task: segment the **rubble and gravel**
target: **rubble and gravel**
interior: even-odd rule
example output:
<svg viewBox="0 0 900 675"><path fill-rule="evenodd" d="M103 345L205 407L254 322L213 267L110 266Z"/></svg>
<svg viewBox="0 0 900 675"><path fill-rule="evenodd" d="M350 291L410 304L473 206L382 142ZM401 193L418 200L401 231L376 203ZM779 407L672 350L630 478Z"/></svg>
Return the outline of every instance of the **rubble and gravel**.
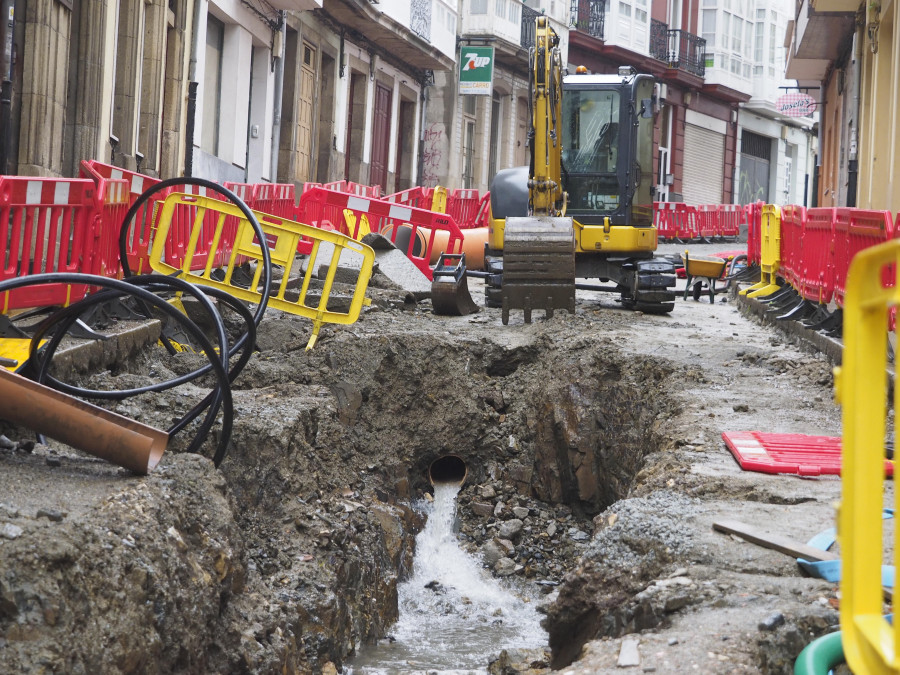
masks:
<svg viewBox="0 0 900 675"><path fill-rule="evenodd" d="M518 579L542 592L549 650L498 653L491 673L594 673L619 672L624 638L634 672L787 673L805 643L838 625L836 585L802 576L793 558L713 531L712 521L730 517L803 541L831 524L841 481L742 472L721 443L722 430L756 430L838 435L840 412L831 402L831 363L788 335L751 317L735 302L680 301L670 317L620 311L610 296L580 291L576 312L524 325L520 314L503 327L498 309L466 317L435 317L428 304L380 282L369 289L373 302L354 326L323 327L315 350L303 351L311 333L308 321L271 311L261 326L257 352L234 385L236 417L232 448L218 471L207 458L180 453L177 440L151 475L141 478L56 444L35 444L27 431L0 425L8 443L0 443L0 670L7 672L338 672L346 655L385 635L396 616L397 585L411 569L413 538L423 523L410 504L428 492L427 466L444 453L463 457L470 473L458 499L459 542L497 576ZM125 387L170 377L194 368L198 357L151 347L109 369L72 375L94 386ZM201 383L112 405L120 413L163 428L206 393Z"/></svg>

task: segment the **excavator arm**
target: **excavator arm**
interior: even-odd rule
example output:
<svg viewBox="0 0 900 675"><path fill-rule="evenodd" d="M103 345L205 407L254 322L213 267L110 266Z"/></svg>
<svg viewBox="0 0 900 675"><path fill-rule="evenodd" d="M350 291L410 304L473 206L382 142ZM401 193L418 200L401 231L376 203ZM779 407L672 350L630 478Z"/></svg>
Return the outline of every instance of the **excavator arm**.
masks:
<svg viewBox="0 0 900 675"><path fill-rule="evenodd" d="M575 312L575 244L573 220L565 217L566 196L561 179L561 140L562 68L558 37L545 15L536 18L536 41L530 53L531 87L531 125L529 140L531 158L528 183L529 215L522 217L508 217L505 224L503 266L501 292L502 322L507 325L510 309L523 309L525 323L530 323L532 309L543 309L548 319L557 308Z"/></svg>
<svg viewBox="0 0 900 675"><path fill-rule="evenodd" d="M529 143L531 150L530 176L528 184L529 192L529 210L534 215L561 216L565 214L566 196L561 184L561 142L560 135L562 92L562 67L558 36L549 24L547 16L541 16L536 18L536 35L535 46L530 50L531 91L531 127L529 135Z"/></svg>

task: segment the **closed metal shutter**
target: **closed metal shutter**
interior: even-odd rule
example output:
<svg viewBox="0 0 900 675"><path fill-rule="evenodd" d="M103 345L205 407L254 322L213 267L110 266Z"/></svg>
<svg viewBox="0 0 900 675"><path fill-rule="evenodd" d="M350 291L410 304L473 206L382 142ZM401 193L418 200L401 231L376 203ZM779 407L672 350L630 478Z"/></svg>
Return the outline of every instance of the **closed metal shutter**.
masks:
<svg viewBox="0 0 900 675"><path fill-rule="evenodd" d="M691 124L685 124L685 146L682 193L685 202L692 205L709 204L718 204L722 202L724 181L723 174L725 143L725 135Z"/></svg>

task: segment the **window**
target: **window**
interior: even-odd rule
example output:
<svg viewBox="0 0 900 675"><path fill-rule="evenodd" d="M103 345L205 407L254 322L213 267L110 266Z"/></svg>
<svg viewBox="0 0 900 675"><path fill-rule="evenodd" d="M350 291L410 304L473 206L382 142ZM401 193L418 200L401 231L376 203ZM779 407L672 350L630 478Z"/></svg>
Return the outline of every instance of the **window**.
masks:
<svg viewBox="0 0 900 675"><path fill-rule="evenodd" d="M487 14L487 0L471 0L471 13L474 15L482 15Z"/></svg>
<svg viewBox="0 0 900 675"><path fill-rule="evenodd" d="M630 18L632 9L631 5L620 1L619 4L619 12L620 16Z"/></svg>
<svg viewBox="0 0 900 675"><path fill-rule="evenodd" d="M745 29L744 50L744 55L748 60L751 56L751 51L753 48L753 23L749 21L745 21L744 24Z"/></svg>
<svg viewBox="0 0 900 675"><path fill-rule="evenodd" d="M508 7L508 18L510 22L518 24L520 21L520 10L519 6L514 0L510 0Z"/></svg>
<svg viewBox="0 0 900 675"><path fill-rule="evenodd" d="M716 44L716 9L707 9L703 10L702 21L702 36L706 41L706 46L708 50L712 50Z"/></svg>
<svg viewBox="0 0 900 675"><path fill-rule="evenodd" d="M646 10L635 8L635 20L640 23L647 23L647 14Z"/></svg>
<svg viewBox="0 0 900 675"><path fill-rule="evenodd" d="M769 48L768 61L770 66L774 66L775 60L776 36L776 26L773 22L770 26L769 37Z"/></svg>
<svg viewBox="0 0 900 675"><path fill-rule="evenodd" d="M764 19L764 10L763 12L763 18L761 21L758 16L755 28L754 62L759 63L763 63L764 36L764 30L765 26Z"/></svg>
<svg viewBox="0 0 900 675"><path fill-rule="evenodd" d="M742 50L742 39L743 23L741 19L737 17L733 17L732 26L732 50L739 54Z"/></svg>
<svg viewBox="0 0 900 675"><path fill-rule="evenodd" d="M495 15L499 17L504 17L506 14L506 0L495 0Z"/></svg>
<svg viewBox="0 0 900 675"><path fill-rule="evenodd" d="M207 20L206 45L203 87L203 103L201 142L201 150L214 155L218 153L218 143L221 97L222 67L222 59L224 44L224 23L209 14Z"/></svg>

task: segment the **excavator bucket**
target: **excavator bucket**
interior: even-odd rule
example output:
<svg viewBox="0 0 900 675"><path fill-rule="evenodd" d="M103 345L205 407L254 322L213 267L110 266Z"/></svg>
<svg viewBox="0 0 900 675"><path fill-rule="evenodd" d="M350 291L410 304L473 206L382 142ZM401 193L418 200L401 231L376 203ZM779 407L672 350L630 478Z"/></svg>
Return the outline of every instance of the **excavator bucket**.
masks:
<svg viewBox="0 0 900 675"><path fill-rule="evenodd" d="M479 307L473 300L468 289L466 272L465 253L458 253L452 254L442 253L433 271L432 294L433 314L453 316L461 316L470 314L478 311Z"/></svg>
<svg viewBox="0 0 900 675"><path fill-rule="evenodd" d="M504 264L501 293L502 301L502 321L505 326L508 322L510 309L524 309L524 323L530 323L532 310L543 309L548 318L552 317L555 308L566 309L571 313L575 313L575 249L573 223L572 218L540 216L506 218Z"/></svg>

